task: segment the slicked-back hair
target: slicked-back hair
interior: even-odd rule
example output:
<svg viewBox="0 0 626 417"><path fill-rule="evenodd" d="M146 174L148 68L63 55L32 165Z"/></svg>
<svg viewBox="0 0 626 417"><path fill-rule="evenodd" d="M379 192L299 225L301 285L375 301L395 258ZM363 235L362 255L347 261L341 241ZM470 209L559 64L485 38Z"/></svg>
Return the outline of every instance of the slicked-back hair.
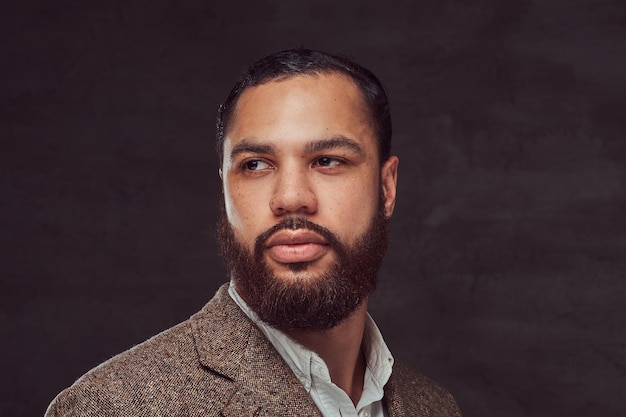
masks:
<svg viewBox="0 0 626 417"><path fill-rule="evenodd" d="M223 153L224 139L233 118L238 99L247 88L264 84L273 81L279 81L301 75L319 75L336 73L345 75L355 82L362 94L369 111L371 120L377 137L379 159L381 163L389 158L391 149L392 126L389 102L384 87L378 78L369 70L343 56L335 55L303 48L297 48L278 52L260 59L243 71L224 103L218 109L216 146L220 167L223 160Z"/></svg>

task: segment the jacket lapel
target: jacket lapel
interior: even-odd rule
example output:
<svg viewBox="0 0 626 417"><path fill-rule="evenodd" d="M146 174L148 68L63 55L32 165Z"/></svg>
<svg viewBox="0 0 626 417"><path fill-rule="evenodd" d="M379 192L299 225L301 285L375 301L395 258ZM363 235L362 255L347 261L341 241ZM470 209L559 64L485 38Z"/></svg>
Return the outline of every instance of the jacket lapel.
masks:
<svg viewBox="0 0 626 417"><path fill-rule="evenodd" d="M397 385L395 381L392 372L392 375L387 383L384 388L384 401L389 417L399 417L407 415L403 405L402 399L398 392Z"/></svg>
<svg viewBox="0 0 626 417"><path fill-rule="evenodd" d="M198 313L190 318L200 363L205 367L224 376L232 382L232 395L223 411L224 416L293 416L296 409L299 416L322 416L314 402L288 366L261 332L240 309L229 296L226 283L218 291L215 297Z"/></svg>
<svg viewBox="0 0 626 417"><path fill-rule="evenodd" d="M461 413L452 396L446 391L427 378L412 371L400 362L395 362L394 371L385 387L385 395L384 399L389 417L411 416L416 417L461 417Z"/></svg>

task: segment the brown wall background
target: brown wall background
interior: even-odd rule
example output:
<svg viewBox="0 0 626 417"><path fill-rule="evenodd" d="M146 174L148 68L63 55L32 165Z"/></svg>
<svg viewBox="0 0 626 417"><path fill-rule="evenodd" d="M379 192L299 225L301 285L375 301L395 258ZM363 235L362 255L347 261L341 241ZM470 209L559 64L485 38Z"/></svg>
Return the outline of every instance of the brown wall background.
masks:
<svg viewBox="0 0 626 417"><path fill-rule="evenodd" d="M375 71L385 82L391 98L395 123L394 151L401 159L398 209L392 223L392 243L372 310L394 354L452 390L467 416L624 416L626 384L626 47L626 3L620 0L420 1L375 2L281 1L208 2L204 1L139 0L98 2L5 0L0 15L0 167L0 219L0 352L2 356L0 416L41 416L50 400L89 368L193 314L226 279L214 240L219 184L213 147L214 113L243 65L274 50L301 45L347 54Z"/></svg>

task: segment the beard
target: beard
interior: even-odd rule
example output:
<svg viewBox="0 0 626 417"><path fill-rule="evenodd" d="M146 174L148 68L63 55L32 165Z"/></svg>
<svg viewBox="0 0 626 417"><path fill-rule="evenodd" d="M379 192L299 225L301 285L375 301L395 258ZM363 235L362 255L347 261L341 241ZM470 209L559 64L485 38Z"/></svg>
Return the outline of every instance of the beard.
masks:
<svg viewBox="0 0 626 417"><path fill-rule="evenodd" d="M218 225L218 242L225 265L238 293L263 322L284 331L298 330L305 331L315 331L332 329L351 315L368 297L376 289L377 274L386 250L388 241L388 225L381 196L379 206L365 233L351 246L345 245L329 230L302 217L287 217L256 238L253 253L237 240L233 229L226 217L223 200ZM335 257L333 264L325 272L313 276L305 270L316 261L287 264L295 277L284 279L277 277L266 263L264 253L267 239L275 233L285 229L308 229L322 236L327 242Z"/></svg>

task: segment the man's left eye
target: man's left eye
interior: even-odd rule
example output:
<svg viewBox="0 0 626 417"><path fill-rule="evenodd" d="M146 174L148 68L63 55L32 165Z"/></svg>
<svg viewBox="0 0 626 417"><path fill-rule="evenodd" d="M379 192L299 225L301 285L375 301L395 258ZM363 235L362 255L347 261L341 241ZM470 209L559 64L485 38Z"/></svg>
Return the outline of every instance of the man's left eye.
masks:
<svg viewBox="0 0 626 417"><path fill-rule="evenodd" d="M341 164L341 161L335 158L329 157L320 157L315 161L315 165L321 166L324 167L328 167L337 166Z"/></svg>

